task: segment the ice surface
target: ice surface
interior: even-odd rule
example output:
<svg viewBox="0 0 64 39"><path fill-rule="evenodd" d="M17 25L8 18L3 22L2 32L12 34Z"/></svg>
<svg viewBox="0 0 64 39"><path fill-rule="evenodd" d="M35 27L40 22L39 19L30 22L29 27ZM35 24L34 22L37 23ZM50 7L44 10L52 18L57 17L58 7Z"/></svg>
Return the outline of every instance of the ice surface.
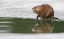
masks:
<svg viewBox="0 0 64 39"><path fill-rule="evenodd" d="M18 34L14 33L16 34L12 33L0 33L0 39L64 39L64 33L56 33L54 34L55 33L51 34Z"/></svg>
<svg viewBox="0 0 64 39"><path fill-rule="evenodd" d="M31 18L35 19L36 18L36 14L33 13L32 8L33 7L37 5L40 5L46 3L51 5L52 6L53 6L55 12L54 16L60 18L60 19L64 19L64 0L0 0L0 17L12 17L25 18Z"/></svg>

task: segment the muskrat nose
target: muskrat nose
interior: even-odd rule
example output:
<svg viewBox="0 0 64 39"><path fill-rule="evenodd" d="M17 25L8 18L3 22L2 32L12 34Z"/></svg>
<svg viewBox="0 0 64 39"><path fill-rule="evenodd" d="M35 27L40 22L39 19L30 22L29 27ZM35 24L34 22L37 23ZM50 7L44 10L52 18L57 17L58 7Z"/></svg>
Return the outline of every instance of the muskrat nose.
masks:
<svg viewBox="0 0 64 39"><path fill-rule="evenodd" d="M33 8L32 7L32 9L33 9Z"/></svg>
<svg viewBox="0 0 64 39"><path fill-rule="evenodd" d="M34 8L31 9L34 10Z"/></svg>

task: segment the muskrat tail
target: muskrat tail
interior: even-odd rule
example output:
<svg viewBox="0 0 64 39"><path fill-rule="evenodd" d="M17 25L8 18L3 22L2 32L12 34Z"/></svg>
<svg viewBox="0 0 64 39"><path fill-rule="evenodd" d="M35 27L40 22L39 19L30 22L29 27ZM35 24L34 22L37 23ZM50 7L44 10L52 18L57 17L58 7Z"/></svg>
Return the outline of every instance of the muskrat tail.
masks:
<svg viewBox="0 0 64 39"><path fill-rule="evenodd" d="M57 20L55 21L58 21L59 23L60 19L56 17L53 18Z"/></svg>

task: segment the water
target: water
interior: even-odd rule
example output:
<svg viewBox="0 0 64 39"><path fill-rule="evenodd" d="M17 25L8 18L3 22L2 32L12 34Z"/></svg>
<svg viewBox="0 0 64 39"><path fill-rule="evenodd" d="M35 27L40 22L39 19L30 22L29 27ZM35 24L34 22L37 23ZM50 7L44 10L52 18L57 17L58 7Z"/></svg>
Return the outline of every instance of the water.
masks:
<svg viewBox="0 0 64 39"><path fill-rule="evenodd" d="M0 33L43 33L41 32L46 33L63 33L64 31L64 21L57 22L56 20L52 25L50 22L43 22L41 26L39 25L37 25L36 20L32 19L28 19L16 18L3 17L0 17Z"/></svg>

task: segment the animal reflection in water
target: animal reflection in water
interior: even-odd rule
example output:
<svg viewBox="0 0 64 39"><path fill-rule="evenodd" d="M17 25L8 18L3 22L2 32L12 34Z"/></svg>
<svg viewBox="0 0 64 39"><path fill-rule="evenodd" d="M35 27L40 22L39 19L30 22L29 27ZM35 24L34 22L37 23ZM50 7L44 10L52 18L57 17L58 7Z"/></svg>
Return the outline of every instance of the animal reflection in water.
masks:
<svg viewBox="0 0 64 39"><path fill-rule="evenodd" d="M50 33L54 30L54 26L53 23L43 22L41 23L39 24L41 25L35 24L35 25L32 30L33 32L40 33Z"/></svg>

